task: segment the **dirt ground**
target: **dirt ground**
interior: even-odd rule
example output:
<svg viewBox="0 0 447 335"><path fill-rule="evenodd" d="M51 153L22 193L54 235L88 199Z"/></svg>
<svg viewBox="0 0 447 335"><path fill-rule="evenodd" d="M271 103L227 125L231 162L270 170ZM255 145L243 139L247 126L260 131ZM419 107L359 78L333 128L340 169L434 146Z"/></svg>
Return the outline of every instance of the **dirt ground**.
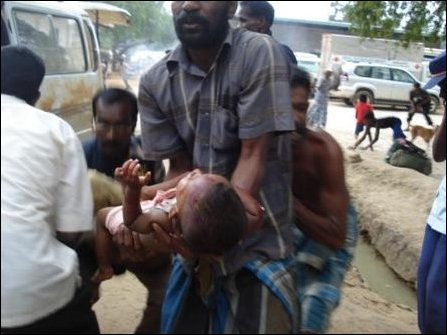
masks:
<svg viewBox="0 0 447 335"><path fill-rule="evenodd" d="M416 312L407 307L391 303L366 287L357 271L354 267L347 275L344 285L342 303L332 316L331 325L328 333L340 334L413 334L418 332ZM145 302L146 290L134 276L129 272L104 283L102 288L100 301L94 306L100 323L101 332L105 334L111 334L115 333L128 334L132 333L141 317Z"/></svg>

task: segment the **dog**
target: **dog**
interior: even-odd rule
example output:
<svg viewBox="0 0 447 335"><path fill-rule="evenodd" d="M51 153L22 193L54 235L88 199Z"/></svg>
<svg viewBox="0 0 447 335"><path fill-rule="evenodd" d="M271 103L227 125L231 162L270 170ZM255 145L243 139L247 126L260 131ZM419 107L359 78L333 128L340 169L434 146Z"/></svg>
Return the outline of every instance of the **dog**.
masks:
<svg viewBox="0 0 447 335"><path fill-rule="evenodd" d="M412 143L417 137L421 137L427 144L427 148L428 147L430 142L434 136L439 126L437 125L433 127L435 128L427 128L420 126L416 125L414 126L410 126L411 140Z"/></svg>

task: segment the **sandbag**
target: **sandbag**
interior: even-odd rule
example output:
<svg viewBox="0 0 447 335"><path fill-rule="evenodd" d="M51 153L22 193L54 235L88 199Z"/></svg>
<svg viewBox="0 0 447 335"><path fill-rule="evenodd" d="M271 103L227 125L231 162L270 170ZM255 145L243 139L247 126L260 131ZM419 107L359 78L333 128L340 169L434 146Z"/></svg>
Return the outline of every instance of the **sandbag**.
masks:
<svg viewBox="0 0 447 335"><path fill-rule="evenodd" d="M426 175L430 175L432 171L432 161L427 155L425 151L416 146L412 143L408 141L403 142L395 141L388 151L385 161L391 165L398 167L410 168Z"/></svg>

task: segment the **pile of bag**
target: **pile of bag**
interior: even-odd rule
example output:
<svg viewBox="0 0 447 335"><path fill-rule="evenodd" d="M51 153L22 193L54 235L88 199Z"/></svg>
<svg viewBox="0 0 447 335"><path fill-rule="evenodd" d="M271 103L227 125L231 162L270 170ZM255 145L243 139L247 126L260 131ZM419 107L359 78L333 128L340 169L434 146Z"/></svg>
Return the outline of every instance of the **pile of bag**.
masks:
<svg viewBox="0 0 447 335"><path fill-rule="evenodd" d="M432 161L428 156L425 151L408 141L398 140L400 141L395 141L388 151L385 161L391 165L398 167L410 168L415 170L426 175L430 175L432 171Z"/></svg>

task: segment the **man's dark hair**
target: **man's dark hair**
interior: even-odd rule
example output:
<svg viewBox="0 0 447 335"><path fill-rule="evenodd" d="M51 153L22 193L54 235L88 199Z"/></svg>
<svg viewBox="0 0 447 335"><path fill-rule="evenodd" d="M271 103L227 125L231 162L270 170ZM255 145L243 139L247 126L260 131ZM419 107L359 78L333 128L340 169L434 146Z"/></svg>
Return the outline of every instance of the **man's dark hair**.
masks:
<svg viewBox="0 0 447 335"><path fill-rule="evenodd" d="M364 119L367 120L375 120L375 116L373 112L369 112L365 115Z"/></svg>
<svg viewBox="0 0 447 335"><path fill-rule="evenodd" d="M243 7L249 8L250 10L251 15L255 16L256 17L263 17L269 25L269 27L273 24L274 18L274 9L272 5L267 1L240 1L240 6Z"/></svg>
<svg viewBox="0 0 447 335"><path fill-rule="evenodd" d="M293 68L292 70L290 84L291 88L299 87L303 87L304 88L309 92L311 91L311 81L310 76L308 72L300 68Z"/></svg>
<svg viewBox="0 0 447 335"><path fill-rule="evenodd" d="M121 103L130 105L131 111L131 118L132 126L135 127L137 122L138 112L138 105L136 96L132 93L126 90L117 88L109 88L97 92L93 99L92 104L93 115L96 120L96 110L98 101L101 100L104 105L111 105L117 103Z"/></svg>
<svg viewBox="0 0 447 335"><path fill-rule="evenodd" d="M418 82L415 82L413 86L415 87L413 88L420 88L421 86L422 85Z"/></svg>
<svg viewBox="0 0 447 335"><path fill-rule="evenodd" d="M20 46L6 46L1 48L1 93L11 95L21 99L31 105L35 103L39 96L39 88L43 80L45 73L45 65L42 59L36 54L28 48Z"/></svg>
<svg viewBox="0 0 447 335"><path fill-rule="evenodd" d="M244 231L247 225L247 219L244 207L239 197L230 184L218 183L211 186L209 190L201 197L196 209L197 213L201 213L197 217L197 222L192 223L184 232L184 239L192 248L194 252L220 255L234 246L242 239Z"/></svg>
<svg viewBox="0 0 447 335"><path fill-rule="evenodd" d="M366 103L368 99L366 94L361 94L359 98L360 102Z"/></svg>

